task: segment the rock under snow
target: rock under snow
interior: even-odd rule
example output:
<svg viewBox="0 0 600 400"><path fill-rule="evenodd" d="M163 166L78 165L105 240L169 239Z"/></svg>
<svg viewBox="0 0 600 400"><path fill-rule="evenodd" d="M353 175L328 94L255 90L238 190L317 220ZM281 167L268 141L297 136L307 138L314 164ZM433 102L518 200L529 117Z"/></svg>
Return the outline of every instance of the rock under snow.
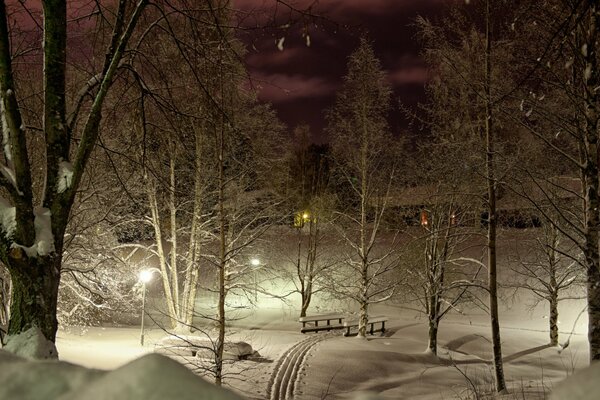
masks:
<svg viewBox="0 0 600 400"><path fill-rule="evenodd" d="M172 356L195 356L199 358L214 358L214 354L215 344L209 338L194 336L180 336L172 335L164 338L157 342L154 351L157 353ZM235 361L246 358L253 355L254 351L251 345L245 342L226 342L224 346L223 357L224 360Z"/></svg>
<svg viewBox="0 0 600 400"><path fill-rule="evenodd" d="M230 391L216 386L193 374L190 370L173 360L157 354L150 354L135 360L113 371L109 372L89 369L64 362L52 360L30 361L0 349L0 399L17 399L96 400L166 400L172 399L183 400L201 399L206 400L242 400L242 398Z"/></svg>
<svg viewBox="0 0 600 400"><path fill-rule="evenodd" d="M600 362L595 362L588 367L577 372L557 385L552 391L550 397L551 400L597 400L600 392L600 380L598 379L600 376Z"/></svg>
<svg viewBox="0 0 600 400"><path fill-rule="evenodd" d="M6 343L3 349L16 355L28 359L54 359L58 358L58 353L55 344L46 338L43 334L40 329L36 327L33 327L28 330L17 335L7 336Z"/></svg>

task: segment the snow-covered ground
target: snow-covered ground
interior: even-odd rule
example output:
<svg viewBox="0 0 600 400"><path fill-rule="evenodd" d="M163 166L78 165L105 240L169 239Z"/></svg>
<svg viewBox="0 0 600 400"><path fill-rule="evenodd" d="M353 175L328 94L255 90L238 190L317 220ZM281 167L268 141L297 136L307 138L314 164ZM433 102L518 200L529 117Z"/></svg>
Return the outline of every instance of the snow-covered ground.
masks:
<svg viewBox="0 0 600 400"><path fill-rule="evenodd" d="M261 358L241 361L227 367L228 385L246 397L255 399L284 398L286 394L293 394L295 399L338 399L353 398L359 392L377 393L382 399L440 399L465 398L473 390L486 391L492 387L493 376L490 366L489 328L485 314L455 315L442 322L439 335L440 353L438 358L424 352L427 341L427 327L424 320L401 308L384 306L373 311L390 317L386 334L377 334L365 341L352 337L343 337L340 331L322 334L300 334L296 313L280 308L258 310L233 325L229 340L249 342L260 354ZM508 387L525 399L543 398L541 394L578 369L587 365L588 353L584 319L579 320L569 346L563 350L548 347L547 321L542 310L532 314L522 311L522 306L504 310L501 316L503 349ZM92 328L83 333L73 329L59 332L57 344L61 360L99 369L113 369L154 350L154 346L166 334L161 329L151 329L146 332L145 347L139 344L139 328ZM576 317L579 304L573 304L571 308L564 306L561 343L565 341Z"/></svg>

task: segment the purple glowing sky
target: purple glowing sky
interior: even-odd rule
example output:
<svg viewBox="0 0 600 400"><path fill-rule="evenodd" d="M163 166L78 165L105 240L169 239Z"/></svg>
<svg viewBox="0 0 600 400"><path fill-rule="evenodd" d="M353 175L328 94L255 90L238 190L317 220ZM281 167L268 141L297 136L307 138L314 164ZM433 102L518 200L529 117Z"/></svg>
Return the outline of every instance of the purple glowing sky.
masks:
<svg viewBox="0 0 600 400"><path fill-rule="evenodd" d="M449 0L320 0L313 7L313 13L326 18L312 21L308 25L300 24L286 32L283 52L277 49L277 38L285 34L280 31L262 31L249 33L251 45L246 60L256 84L261 88L260 98L272 102L282 119L292 127L304 121L311 125L316 140L324 140L322 132L324 125L323 111L333 103L337 89L345 72L347 58L356 46L361 32L366 30L374 43L375 50L394 88L394 109L391 116L393 129L397 131L404 129L408 123L398 108L398 100L411 107L423 99L427 72L423 61L419 55L420 50L415 35L414 22L417 16L434 17L444 11ZM234 0L234 6L247 10L271 8L275 0ZM311 37L311 46L307 47L301 31L306 26ZM297 0L289 2L300 8L313 3L313 0ZM281 21L286 17L284 8L280 6Z"/></svg>

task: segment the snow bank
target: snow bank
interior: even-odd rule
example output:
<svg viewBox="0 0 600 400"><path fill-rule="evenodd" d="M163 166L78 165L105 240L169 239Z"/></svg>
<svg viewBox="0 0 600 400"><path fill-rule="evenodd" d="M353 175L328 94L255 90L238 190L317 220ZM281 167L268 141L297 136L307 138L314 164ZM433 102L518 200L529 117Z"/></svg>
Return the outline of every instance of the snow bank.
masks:
<svg viewBox="0 0 600 400"><path fill-rule="evenodd" d="M28 330L17 335L7 336L7 342L3 349L18 356L28 359L55 359L59 357L54 343L46 339L40 329L36 327L33 327Z"/></svg>
<svg viewBox="0 0 600 400"><path fill-rule="evenodd" d="M156 343L154 352L160 354L172 356L172 355L183 356L195 356L199 358L214 358L214 353L216 344L208 338L195 336L176 335L172 335L163 338ZM255 353L250 343L241 342L226 342L224 346L223 357L224 360L235 361L247 358Z"/></svg>
<svg viewBox="0 0 600 400"><path fill-rule="evenodd" d="M0 349L0 399L14 399L31 400L46 399L59 399L61 395L73 391L77 391L91 380L99 376L102 372L88 369L71 364L53 360L35 361L30 361Z"/></svg>
<svg viewBox="0 0 600 400"><path fill-rule="evenodd" d="M559 383L551 393L550 398L552 400L597 400L600 392L600 382L598 379L600 376L600 362L595 362L588 367L577 372L573 375L565 380Z"/></svg>
<svg viewBox="0 0 600 400"><path fill-rule="evenodd" d="M79 390L61 398L61 400L75 400L79 399L94 400L158 400L167 399L190 400L194 399L213 400L242 400L239 396L228 390L217 387L195 375L188 369L177 362L167 357L155 354L149 354L103 376L87 384L83 390Z"/></svg>
<svg viewBox="0 0 600 400"><path fill-rule="evenodd" d="M183 400L201 399L206 400L243 400L239 396L228 390L217 387L197 376L180 364L166 357L154 354L147 355L111 372L93 370L64 362L47 360L41 361L29 361L11 354L0 349L0 399L42 399L75 400L81 399L92 400L164 400L172 399Z"/></svg>

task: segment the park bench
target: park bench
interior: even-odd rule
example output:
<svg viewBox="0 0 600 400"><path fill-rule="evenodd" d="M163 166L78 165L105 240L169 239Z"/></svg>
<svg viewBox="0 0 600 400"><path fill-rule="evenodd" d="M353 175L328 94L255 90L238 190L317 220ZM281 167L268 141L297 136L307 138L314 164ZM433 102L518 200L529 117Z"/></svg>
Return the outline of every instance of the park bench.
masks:
<svg viewBox="0 0 600 400"><path fill-rule="evenodd" d="M333 329L342 329L345 327L342 325L345 315L341 314L322 314L320 315L311 315L313 316L300 317L298 321L302 323L301 333L316 332L325 330L329 331Z"/></svg>
<svg viewBox="0 0 600 400"><path fill-rule="evenodd" d="M377 331L385 332L385 324L388 320L388 317L384 316L375 316L369 318L367 324L368 331L372 335ZM343 322L343 328L347 329L343 336L349 336L352 328L359 326L359 320L351 320ZM379 329L375 329L375 324L381 324Z"/></svg>

